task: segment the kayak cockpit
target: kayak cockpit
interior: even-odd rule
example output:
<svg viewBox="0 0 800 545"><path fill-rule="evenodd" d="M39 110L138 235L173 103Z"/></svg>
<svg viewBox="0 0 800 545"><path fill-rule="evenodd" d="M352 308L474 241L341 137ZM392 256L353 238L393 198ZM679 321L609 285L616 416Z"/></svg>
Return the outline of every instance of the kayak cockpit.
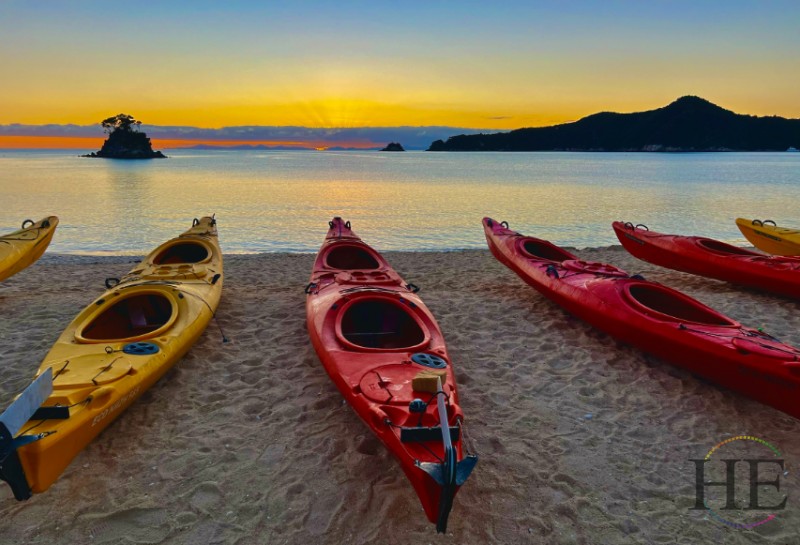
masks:
<svg viewBox="0 0 800 545"><path fill-rule="evenodd" d="M557 262L561 262L567 260L574 260L577 258L570 253L547 241L530 237L523 237L517 243L517 247L520 252L530 258L540 259Z"/></svg>
<svg viewBox="0 0 800 545"><path fill-rule="evenodd" d="M624 292L630 302L651 317L658 319L683 322L688 322L716 326L738 326L738 323L706 306L692 298L669 288L660 285L635 282L625 285Z"/></svg>
<svg viewBox="0 0 800 545"><path fill-rule="evenodd" d="M211 253L208 247L199 241L181 241L168 245L159 251L153 258L152 262L156 265L181 264L187 264L200 263L210 259Z"/></svg>
<svg viewBox="0 0 800 545"><path fill-rule="evenodd" d="M75 335L78 340L84 342L102 342L132 340L149 337L157 334L173 324L177 316L177 306L172 298L163 293L152 291L136 293L130 296L114 300L103 306L86 321L84 325L78 328Z"/></svg>
<svg viewBox="0 0 800 545"><path fill-rule="evenodd" d="M424 325L403 306L391 299L382 297L362 297L348 303L342 310L337 325L337 335L343 344L360 349L386 350L409 349L419 347L428 342L430 337Z"/></svg>
<svg viewBox="0 0 800 545"><path fill-rule="evenodd" d="M696 238L696 244L702 248L718 254L728 255L751 256L759 256L763 255L749 250L712 239L704 238Z"/></svg>
<svg viewBox="0 0 800 545"><path fill-rule="evenodd" d="M346 270L372 270L379 269L381 265L377 257L373 253L363 246L351 244L337 244L330 249L325 255L324 262L327 267L335 269Z"/></svg>

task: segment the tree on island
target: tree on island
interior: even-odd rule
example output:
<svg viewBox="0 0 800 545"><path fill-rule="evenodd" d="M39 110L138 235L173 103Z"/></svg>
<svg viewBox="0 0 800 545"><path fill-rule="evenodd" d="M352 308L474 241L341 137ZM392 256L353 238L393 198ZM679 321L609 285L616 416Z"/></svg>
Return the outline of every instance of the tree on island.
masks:
<svg viewBox="0 0 800 545"><path fill-rule="evenodd" d="M117 130L138 132L138 128L141 126L142 122L134 119L133 116L121 113L106 119L101 122L101 125L106 133L110 135L113 132Z"/></svg>
<svg viewBox="0 0 800 545"><path fill-rule="evenodd" d="M121 159L136 159L167 158L161 151L153 151L151 142L145 133L138 131L142 123L130 115L121 113L101 121L101 125L108 136L103 145L101 150L84 156L89 157L114 158Z"/></svg>

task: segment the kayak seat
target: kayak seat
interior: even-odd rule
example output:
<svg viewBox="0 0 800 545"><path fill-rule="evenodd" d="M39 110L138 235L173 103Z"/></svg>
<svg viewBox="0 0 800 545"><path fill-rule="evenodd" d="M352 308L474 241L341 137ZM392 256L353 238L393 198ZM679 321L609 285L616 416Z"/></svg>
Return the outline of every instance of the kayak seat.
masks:
<svg viewBox="0 0 800 545"><path fill-rule="evenodd" d="M577 258L565 250L564 250L547 241L533 238L523 238L518 244L518 249L529 257L548 260L550 261L561 262L565 260L573 260Z"/></svg>
<svg viewBox="0 0 800 545"><path fill-rule="evenodd" d="M712 252L728 255L761 256L761 254L742 248L711 239L703 238L698 238L696 241L697 245Z"/></svg>
<svg viewBox="0 0 800 545"><path fill-rule="evenodd" d="M209 257L209 251L203 244L194 242L181 242L169 246L153 258L153 263L157 265L180 264L185 263L189 264L202 262Z"/></svg>
<svg viewBox="0 0 800 545"><path fill-rule="evenodd" d="M361 246L340 244L335 246L326 254L325 259L326 265L331 268L346 270L372 270L380 268L380 263L370 252Z"/></svg>
<svg viewBox="0 0 800 545"><path fill-rule="evenodd" d="M341 328L342 334L346 340L358 346L367 348L392 349L416 346L424 341L425 335L422 329L414 318L403 308L386 300L365 299L367 300L357 301L347 308L341 320Z"/></svg>
<svg viewBox="0 0 800 545"><path fill-rule="evenodd" d="M82 335L86 339L99 340L121 339L140 336L158 329L170 320L172 312L172 307L169 300L164 296L148 293L130 297L117 302L95 317L89 325L83 328Z"/></svg>
<svg viewBox="0 0 800 545"><path fill-rule="evenodd" d="M631 283L626 286L626 295L637 305L644 308L651 317L655 313L669 319L710 325L725 326L732 326L737 324L725 316L695 300L679 292L659 285L640 283Z"/></svg>

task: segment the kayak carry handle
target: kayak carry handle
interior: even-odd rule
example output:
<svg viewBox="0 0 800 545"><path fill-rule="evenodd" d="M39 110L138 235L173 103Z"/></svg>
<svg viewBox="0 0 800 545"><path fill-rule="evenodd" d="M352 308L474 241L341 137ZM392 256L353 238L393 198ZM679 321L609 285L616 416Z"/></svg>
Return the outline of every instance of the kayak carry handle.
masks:
<svg viewBox="0 0 800 545"><path fill-rule="evenodd" d="M29 219L25 219L22 223L21 227L22 229L26 229L26 224L30 223L31 225L31 226L36 223L33 220Z"/></svg>
<svg viewBox="0 0 800 545"><path fill-rule="evenodd" d="M420 290L420 288L414 284L413 283L409 283L404 287L413 293L418 293Z"/></svg>
<svg viewBox="0 0 800 545"><path fill-rule="evenodd" d="M120 283L120 278L110 277L105 279L105 286L108 290L116 286Z"/></svg>
<svg viewBox="0 0 800 545"><path fill-rule="evenodd" d="M768 219L763 220L753 219L751 222L752 225L759 226L763 226L767 224L771 224L772 226L777 227L777 225L775 221Z"/></svg>

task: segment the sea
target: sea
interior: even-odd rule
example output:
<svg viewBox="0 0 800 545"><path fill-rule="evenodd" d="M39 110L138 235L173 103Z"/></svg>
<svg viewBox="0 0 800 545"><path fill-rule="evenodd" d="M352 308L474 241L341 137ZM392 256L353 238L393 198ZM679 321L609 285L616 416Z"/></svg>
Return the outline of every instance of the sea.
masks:
<svg viewBox="0 0 800 545"><path fill-rule="evenodd" d="M350 221L355 231L378 250L442 251L486 247L481 224L484 215L509 223L512 229L565 246L580 248L618 244L610 223L616 219L644 225L658 232L707 236L738 245L748 245L733 222L737 217L771 219L782 225L800 227L800 153L582 153L560 152L510 153L435 153L431 152L166 150L170 159L139 161L82 158L73 150L0 150L0 234L16 230L23 220L55 215L61 220L49 252L97 255L141 255L191 226L192 218L216 214L223 252L234 254L273 252L317 252L326 232L328 221L336 215Z"/></svg>

